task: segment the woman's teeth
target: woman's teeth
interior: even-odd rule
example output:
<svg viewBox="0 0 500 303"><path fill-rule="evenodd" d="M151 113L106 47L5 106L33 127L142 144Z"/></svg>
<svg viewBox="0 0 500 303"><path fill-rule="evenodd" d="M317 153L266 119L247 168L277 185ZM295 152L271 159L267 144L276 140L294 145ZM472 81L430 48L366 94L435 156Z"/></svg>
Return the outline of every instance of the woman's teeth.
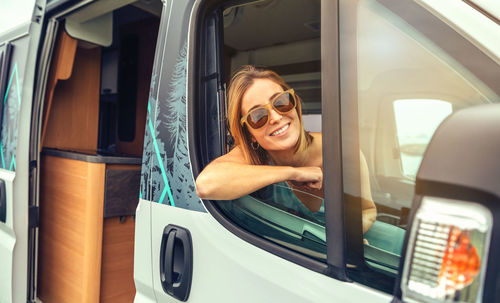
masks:
<svg viewBox="0 0 500 303"><path fill-rule="evenodd" d="M275 136L280 134L287 130L289 126L289 124L286 124L286 125L272 133L271 132L271 136Z"/></svg>

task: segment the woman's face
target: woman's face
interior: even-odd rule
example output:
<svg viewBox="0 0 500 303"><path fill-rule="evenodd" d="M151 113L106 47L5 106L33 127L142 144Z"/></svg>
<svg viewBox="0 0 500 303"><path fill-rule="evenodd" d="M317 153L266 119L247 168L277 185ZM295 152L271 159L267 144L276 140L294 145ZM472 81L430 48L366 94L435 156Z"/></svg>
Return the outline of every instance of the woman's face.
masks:
<svg viewBox="0 0 500 303"><path fill-rule="evenodd" d="M258 129L254 129L249 126L245 126L250 132L253 137L263 149L270 151L278 151L292 149L294 148L299 138L301 129L298 115L295 109L285 114L280 114L273 109L269 109L268 114L269 114L268 121L264 126ZM241 112L242 116L246 115L251 109L268 104L275 95L283 91L282 87L271 80L265 79L255 79L254 82L242 97Z"/></svg>

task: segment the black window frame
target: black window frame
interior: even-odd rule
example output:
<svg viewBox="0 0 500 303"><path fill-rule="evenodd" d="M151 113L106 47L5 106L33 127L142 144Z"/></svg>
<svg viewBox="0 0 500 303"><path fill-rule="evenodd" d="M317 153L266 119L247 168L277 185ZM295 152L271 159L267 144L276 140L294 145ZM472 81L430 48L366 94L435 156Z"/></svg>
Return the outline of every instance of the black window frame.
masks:
<svg viewBox="0 0 500 303"><path fill-rule="evenodd" d="M342 157L339 161L342 165L342 182L345 175L350 175L351 186L361 189L361 179L360 174L354 174L349 172L360 172L360 151L358 108L357 59L357 39L355 34L357 29L357 1L339 1L339 27L338 31L339 65L339 116L338 120L340 132L340 142ZM342 184L340 191L343 195L345 227L346 261L349 265L347 269L347 276L351 279L364 285L391 294L395 279L391 280L389 284L385 282L389 277L373 270L368 267L365 261L364 255L362 223L361 197L348 194ZM349 121L350 128L343 128L344 121ZM350 140L343 140L344 136ZM347 78L350 81L342 81Z"/></svg>
<svg viewBox="0 0 500 303"><path fill-rule="evenodd" d="M322 128L332 130L326 137L323 133L323 157L336 160L324 166L325 200L334 202L325 204L327 255L326 263L321 262L284 247L255 235L233 223L219 210L213 201L203 200L205 207L215 219L231 232L242 239L258 247L299 265L342 281L350 281L346 275L344 223L343 216L342 175L341 168L339 86L330 83L339 83L338 28L338 1L321 0L321 37L322 103L323 111L333 112L329 119L322 119ZM217 50L213 57L214 62L207 62L207 56L202 55L205 50L205 42L212 43L209 38L222 37L220 22L217 28L217 20L210 21L210 15L212 11L246 1L234 1L201 0L194 3L190 28L188 62L188 127L189 145L193 174L195 179L208 162L209 151L206 147L207 129L207 87L203 85L203 81L217 81L218 115L223 119L219 119L220 137L217 146L221 154L226 143L224 110L225 96L224 74L217 71L224 71L223 61L220 57L221 52ZM212 36L205 30L209 21L215 27L212 31ZM223 48L223 41L215 41L215 48ZM218 68L210 70L209 66ZM217 30L219 35L213 35Z"/></svg>

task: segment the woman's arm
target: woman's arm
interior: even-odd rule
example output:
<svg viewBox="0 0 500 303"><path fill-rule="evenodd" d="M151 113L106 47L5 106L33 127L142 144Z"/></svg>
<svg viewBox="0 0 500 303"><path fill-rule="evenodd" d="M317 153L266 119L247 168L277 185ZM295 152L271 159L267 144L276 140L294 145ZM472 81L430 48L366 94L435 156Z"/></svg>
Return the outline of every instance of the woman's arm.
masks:
<svg viewBox="0 0 500 303"><path fill-rule="evenodd" d="M230 200L239 198L271 184L289 180L309 183L311 187L321 188L322 184L323 176L321 169L317 167L296 167L286 166L252 165L247 162L238 146L228 153L216 159L209 164L204 169L196 179L197 194L202 199L225 200Z"/></svg>
<svg viewBox="0 0 500 303"><path fill-rule="evenodd" d="M369 171L367 163L363 153L360 150L360 164L361 186L362 220L363 234L369 230L373 223L376 219L377 212L375 204L373 201L371 193L369 175Z"/></svg>

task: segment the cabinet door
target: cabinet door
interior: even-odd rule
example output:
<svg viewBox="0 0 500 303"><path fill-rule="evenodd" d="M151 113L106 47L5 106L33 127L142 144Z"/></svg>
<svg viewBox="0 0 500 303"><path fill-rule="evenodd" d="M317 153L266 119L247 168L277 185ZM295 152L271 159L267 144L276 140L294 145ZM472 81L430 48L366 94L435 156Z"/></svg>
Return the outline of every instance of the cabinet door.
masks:
<svg viewBox="0 0 500 303"><path fill-rule="evenodd" d="M30 128L34 79L37 53L45 5L43 1L23 1L19 4L9 1L0 9L3 20L12 20L11 15L19 16L14 27L11 22L1 28L11 28L0 33L0 95L1 99L0 114L1 119L0 142L0 269L0 302L27 302L28 272L32 270L28 268L29 216L28 197L29 189L29 152Z"/></svg>

